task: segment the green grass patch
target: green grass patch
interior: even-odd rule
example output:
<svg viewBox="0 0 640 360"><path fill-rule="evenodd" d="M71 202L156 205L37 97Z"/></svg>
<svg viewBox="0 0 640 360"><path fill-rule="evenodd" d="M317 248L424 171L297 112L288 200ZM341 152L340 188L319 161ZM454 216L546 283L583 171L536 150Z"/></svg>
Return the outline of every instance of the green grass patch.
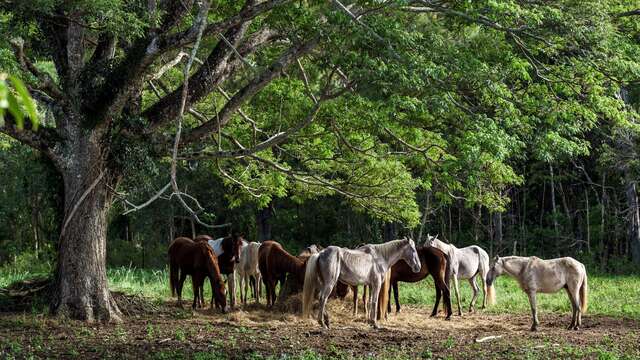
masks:
<svg viewBox="0 0 640 360"><path fill-rule="evenodd" d="M640 296L640 275L604 275L594 274L589 276L589 307L588 314L640 319L640 302L636 301ZM159 302L170 300L169 278L167 269L160 270L142 269L130 267L109 268L107 273L111 289L129 294L138 294ZM489 313L529 313L528 297L518 286L516 281L503 275L495 282L497 305L487 308ZM400 283L401 303L431 307L435 301L435 292L432 279L428 278L424 281L412 284ZM16 267L8 266L0 267L0 287L5 287L16 281L50 274L50 264L40 264L27 271L21 266ZM560 291L554 294L538 294L538 308L544 312L558 312L565 313L570 311L570 304L565 291ZM467 311L472 294L470 284L465 280L460 282L461 299L463 307L463 311ZM193 294L190 277L183 286L183 300L191 301ZM205 284L205 300L211 296L209 286ZM455 313L457 308L453 290L452 299ZM481 305L482 295L481 292L476 304Z"/></svg>
<svg viewBox="0 0 640 360"><path fill-rule="evenodd" d="M624 275L590 275L589 280L589 305L588 314L596 315L603 315L635 319L640 319L640 303L636 299L640 298L640 276ZM505 276L501 276L495 282L497 305L487 308L489 313L528 313L530 309L527 295L520 288L515 280ZM435 293L433 282L430 278L422 282L411 284L400 284L400 292L401 304L410 304L432 306L435 301ZM537 301L539 310L549 312L569 312L571 308L566 291L562 290L554 294L538 294ZM472 290L467 280L460 281L460 289L463 312L468 311L468 307L472 297ZM452 288L452 301L454 312L457 311L456 299ZM477 302L478 309L482 303L482 292L480 292Z"/></svg>

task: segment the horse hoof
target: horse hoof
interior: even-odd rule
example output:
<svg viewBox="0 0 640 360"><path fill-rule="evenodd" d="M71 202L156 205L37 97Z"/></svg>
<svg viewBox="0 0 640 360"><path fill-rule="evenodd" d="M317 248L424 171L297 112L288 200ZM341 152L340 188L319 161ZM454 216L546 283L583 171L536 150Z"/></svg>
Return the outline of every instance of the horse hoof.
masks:
<svg viewBox="0 0 640 360"><path fill-rule="evenodd" d="M532 326L530 330L530 331L534 332L538 331L538 328L536 326Z"/></svg>
<svg viewBox="0 0 640 360"><path fill-rule="evenodd" d="M446 321L450 321L451 319L451 315L447 316L445 319Z"/></svg>

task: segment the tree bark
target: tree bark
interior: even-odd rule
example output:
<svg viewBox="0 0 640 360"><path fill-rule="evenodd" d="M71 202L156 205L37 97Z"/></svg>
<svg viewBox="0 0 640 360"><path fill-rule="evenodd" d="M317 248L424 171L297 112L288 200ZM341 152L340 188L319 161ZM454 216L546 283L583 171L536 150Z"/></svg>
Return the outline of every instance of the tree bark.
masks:
<svg viewBox="0 0 640 360"><path fill-rule="evenodd" d="M384 223L383 230L383 238L384 242L386 242L397 239L397 224L394 222L390 222L392 223L386 222L388 223Z"/></svg>
<svg viewBox="0 0 640 360"><path fill-rule="evenodd" d="M493 230L494 240L495 246L498 250L498 254L503 251L503 229L502 212L495 212L492 214Z"/></svg>
<svg viewBox="0 0 640 360"><path fill-rule="evenodd" d="M256 215L256 226L258 242L261 242L272 239L270 219L273 215L273 204L274 203L270 202L267 207L259 210Z"/></svg>
<svg viewBox="0 0 640 360"><path fill-rule="evenodd" d="M554 229L554 233L555 239L554 238L555 253L556 257L560 257L560 246L559 241L560 243L559 232L559 226L557 216L557 208L555 192L555 180L553 166L549 164L550 175L551 179L550 188L551 192L552 214L553 225Z"/></svg>
<svg viewBox="0 0 640 360"><path fill-rule="evenodd" d="M628 210L628 233L631 252L631 257L634 264L640 264L640 213L638 207L638 201L637 186L636 182L632 180L628 174L626 174L626 192L625 190Z"/></svg>
<svg viewBox="0 0 640 360"><path fill-rule="evenodd" d="M63 159L57 165L63 176L65 193L65 215L60 237L57 267L51 308L52 313L90 322L97 321L120 321L121 314L108 288L106 272L106 247L107 213L113 199L108 186L115 186L117 181L106 166L104 150L96 130L86 135L86 131L78 126L69 138Z"/></svg>

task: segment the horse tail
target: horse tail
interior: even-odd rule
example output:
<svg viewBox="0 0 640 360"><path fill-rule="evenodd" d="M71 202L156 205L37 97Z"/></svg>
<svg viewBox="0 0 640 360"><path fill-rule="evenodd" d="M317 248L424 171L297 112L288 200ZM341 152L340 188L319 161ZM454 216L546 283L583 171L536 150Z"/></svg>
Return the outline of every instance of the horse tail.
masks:
<svg viewBox="0 0 640 360"><path fill-rule="evenodd" d="M488 305L496 305L496 296L495 289L493 281L489 284L487 280L489 269L489 258L485 251L480 248L481 251L478 252L479 258L479 262L481 269L481 276L485 287L487 302Z"/></svg>
<svg viewBox="0 0 640 360"><path fill-rule="evenodd" d="M302 308L303 318L311 317L310 316L312 308L312 304L318 283L317 266L318 254L314 254L310 256L307 262L305 273L303 289L303 304Z"/></svg>
<svg viewBox="0 0 640 360"><path fill-rule="evenodd" d="M172 297L175 297L179 275L179 268L177 264L173 261L170 261L169 278L170 288Z"/></svg>
<svg viewBox="0 0 640 360"><path fill-rule="evenodd" d="M485 279L486 292L487 300L488 305L495 305L496 303L496 297L494 284L488 284Z"/></svg>
<svg viewBox="0 0 640 360"><path fill-rule="evenodd" d="M451 261L449 256L446 252L442 251L444 257L446 261L445 276L445 283L448 288L450 284L450 279L452 270L452 266Z"/></svg>
<svg viewBox="0 0 640 360"><path fill-rule="evenodd" d="M377 316L378 320L386 320L387 316L388 304L390 300L391 278L391 269L390 267L384 277L379 296L378 307L378 311Z"/></svg>
<svg viewBox="0 0 640 360"><path fill-rule="evenodd" d="M580 291L580 308L581 314L582 314L586 313L588 306L588 283L586 271L585 272L585 276L579 291Z"/></svg>

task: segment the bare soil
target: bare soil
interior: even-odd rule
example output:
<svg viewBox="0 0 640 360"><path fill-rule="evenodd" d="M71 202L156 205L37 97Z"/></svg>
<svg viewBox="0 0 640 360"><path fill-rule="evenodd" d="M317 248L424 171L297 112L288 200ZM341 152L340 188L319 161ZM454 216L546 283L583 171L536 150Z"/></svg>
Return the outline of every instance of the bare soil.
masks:
<svg viewBox="0 0 640 360"><path fill-rule="evenodd" d="M565 329L570 321L569 314L542 313L540 332L529 332L530 320L529 314L487 314L482 312L453 316L451 321L445 321L442 315L430 319L430 308L405 306L402 312L381 323L382 329L374 330L365 322L362 310L355 319L351 313L350 301L333 300L330 304L331 330L321 330L315 321L284 312L266 309L263 305L249 305L226 315L209 309L201 310L179 309L175 303L153 304L138 298L120 296L118 302L128 316L122 324L88 324L29 313L0 313L0 357L34 358L195 358L202 359L275 357L280 358L448 358L460 359L507 358L640 358L640 321L585 315L583 329L575 331ZM482 342L477 341L490 336L496 336Z"/></svg>

